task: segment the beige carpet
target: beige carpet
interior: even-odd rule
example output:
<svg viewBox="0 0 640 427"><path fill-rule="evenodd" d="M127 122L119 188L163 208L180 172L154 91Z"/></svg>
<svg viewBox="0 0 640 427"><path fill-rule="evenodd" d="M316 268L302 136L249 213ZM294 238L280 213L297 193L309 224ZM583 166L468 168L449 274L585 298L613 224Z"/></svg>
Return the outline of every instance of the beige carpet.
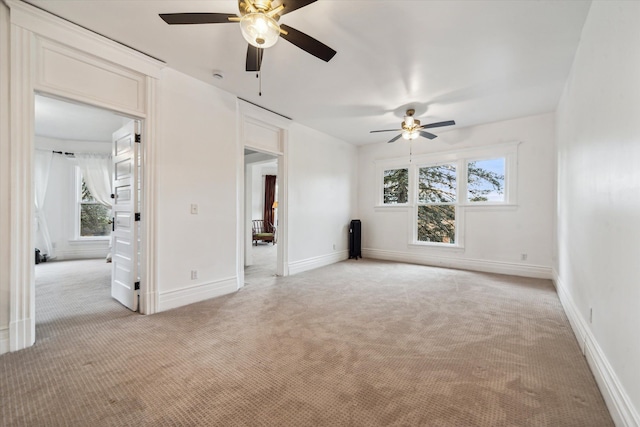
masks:
<svg viewBox="0 0 640 427"><path fill-rule="evenodd" d="M251 247L252 255L252 265L245 268L245 284L252 284L252 278L262 279L275 276L277 271L277 246L270 243L263 243L259 242L258 245Z"/></svg>
<svg viewBox="0 0 640 427"><path fill-rule="evenodd" d="M234 294L151 316L132 314L108 300L108 282L97 274L94 279L74 281L74 266L64 281L53 278L38 288L38 341L33 348L0 356L0 406L3 426L191 426L581 426L610 426L612 422L550 282L546 281L365 260L352 260L287 278L252 277L251 285ZM71 303L70 308L56 309L43 300L48 295ZM83 296L86 288L101 288L90 297ZM95 302L101 292L102 303Z"/></svg>

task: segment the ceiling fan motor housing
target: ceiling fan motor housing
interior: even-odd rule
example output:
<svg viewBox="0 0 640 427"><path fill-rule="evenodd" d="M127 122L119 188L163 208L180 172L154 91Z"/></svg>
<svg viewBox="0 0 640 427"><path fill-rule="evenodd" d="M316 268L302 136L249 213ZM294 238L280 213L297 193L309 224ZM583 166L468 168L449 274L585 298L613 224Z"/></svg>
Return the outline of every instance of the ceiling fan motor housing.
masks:
<svg viewBox="0 0 640 427"><path fill-rule="evenodd" d="M245 15L245 14L258 11L263 12L267 12L271 10L271 0L239 0L239 10L241 15Z"/></svg>
<svg viewBox="0 0 640 427"><path fill-rule="evenodd" d="M413 118L414 113L415 115L415 110L413 109L408 109L406 112L405 120L402 122L401 127L403 130L410 131L414 130L420 126L420 120L414 119Z"/></svg>
<svg viewBox="0 0 640 427"><path fill-rule="evenodd" d="M408 130L412 130L417 128L420 127L420 120L414 119L412 125L410 125L405 121L402 122L402 129Z"/></svg>

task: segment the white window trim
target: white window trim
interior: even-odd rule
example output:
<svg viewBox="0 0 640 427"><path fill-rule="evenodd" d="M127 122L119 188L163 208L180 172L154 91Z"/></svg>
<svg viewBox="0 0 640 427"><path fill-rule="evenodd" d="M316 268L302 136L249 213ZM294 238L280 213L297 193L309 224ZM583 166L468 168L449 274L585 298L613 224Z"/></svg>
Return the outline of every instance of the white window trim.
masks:
<svg viewBox="0 0 640 427"><path fill-rule="evenodd" d="M375 162L376 166L375 168L376 177L375 181L377 194L375 208L379 207L389 209L405 208L412 206L412 197L413 185L411 177L412 170L410 165L407 164L407 159L393 159ZM393 170L396 169L408 169L409 180L408 185L408 194L407 203L385 204L384 201L384 172L387 170Z"/></svg>
<svg viewBox="0 0 640 427"><path fill-rule="evenodd" d="M517 208L518 166L517 154L520 141L512 141L486 146L414 155L410 164L407 157L387 159L379 159L374 162L376 197L374 208L375 212L407 212L409 218L408 245L418 247L435 247L441 249L449 249L460 250L464 249L465 233L465 211L510 210ZM450 203L456 206L456 244L417 241L417 229L418 195L416 189L418 178L418 168L428 166L435 166L447 163L455 163L457 171L458 189L457 199L455 203ZM468 202L467 197L467 165L469 161L500 158L505 158L505 200L501 202L490 201L484 202ZM384 184L384 170L409 168L409 193L408 204L383 204Z"/></svg>
<svg viewBox="0 0 640 427"><path fill-rule="evenodd" d="M72 243L75 242L108 241L111 239L111 235L105 236L81 236L81 226L80 222L81 218L81 209L82 199L81 192L82 174L80 166L75 166L75 179L73 180L74 186L73 190L75 195L74 202L73 228L74 232L73 238L68 241Z"/></svg>
<svg viewBox="0 0 640 427"><path fill-rule="evenodd" d="M374 164L376 192L375 208L389 209L410 207L414 206L417 195L414 190L416 176L415 171L417 165L423 166L450 163L462 160L462 164L460 167L464 174L460 179L459 192L464 188L464 200L458 200L459 206L471 206L476 207L489 206L493 207L508 206L517 206L518 165L517 152L520 141L513 141L481 147L430 153L414 156L410 165L407 157L375 160ZM505 157L505 202L466 202L466 161L497 158ZM383 198L384 191L383 176L385 170L396 169L409 168L409 200L407 204L383 204Z"/></svg>
<svg viewBox="0 0 640 427"><path fill-rule="evenodd" d="M470 207L481 206L512 206L517 205L516 201L517 195L517 152L508 151L503 154L479 156L480 157L467 157L463 159L463 172L464 192L459 193L464 197L459 204ZM504 185L504 201L482 201L472 202L468 200L467 184L468 180L467 174L468 170L468 163L475 161L490 160L498 158L505 158Z"/></svg>

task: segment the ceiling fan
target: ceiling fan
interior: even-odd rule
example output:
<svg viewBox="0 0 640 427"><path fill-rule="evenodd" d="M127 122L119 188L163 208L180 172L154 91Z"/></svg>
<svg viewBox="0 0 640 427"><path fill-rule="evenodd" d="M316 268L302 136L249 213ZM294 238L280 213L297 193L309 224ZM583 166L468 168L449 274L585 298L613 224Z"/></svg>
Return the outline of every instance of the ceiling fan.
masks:
<svg viewBox="0 0 640 427"><path fill-rule="evenodd" d="M388 143L393 143L402 137L407 140L411 140L421 136L432 140L438 136L423 130L426 129L454 125L455 125L455 121L451 120L423 125L420 125L420 120L414 119L415 109L408 109L404 118L404 120L401 124L401 129L379 130L370 131L370 133L385 132L401 132L400 134L388 141Z"/></svg>
<svg viewBox="0 0 640 427"><path fill-rule="evenodd" d="M289 26L277 23L281 16L311 4L318 0L276 0L277 7L271 0L239 0L239 15L224 13L168 13L158 15L169 25L196 24L210 24L239 22L242 34L249 44L246 59L246 71L260 71L263 54L263 50L274 45L280 36L301 49L326 62L330 61L337 52L333 49L310 36Z"/></svg>

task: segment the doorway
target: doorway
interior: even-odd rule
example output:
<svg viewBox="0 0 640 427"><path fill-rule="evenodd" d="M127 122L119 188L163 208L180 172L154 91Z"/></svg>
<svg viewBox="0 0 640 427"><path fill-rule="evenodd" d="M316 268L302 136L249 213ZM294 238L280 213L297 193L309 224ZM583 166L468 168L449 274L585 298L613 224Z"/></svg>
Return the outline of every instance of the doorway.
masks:
<svg viewBox="0 0 640 427"><path fill-rule="evenodd" d="M277 247L279 235L278 230L279 226L278 219L279 182L278 175L278 156L245 148L244 154L245 174L245 216L248 220L251 227L251 233L246 233L250 238L245 247L245 284L249 284L253 281L275 276L277 272ZM254 238L253 233L259 228L269 235L264 238Z"/></svg>
<svg viewBox="0 0 640 427"><path fill-rule="evenodd" d="M112 156L114 149L113 134L135 120L107 110L36 93L35 97L34 136L34 174L36 207L35 247L41 252L35 256L36 326L39 336L48 334L49 326L86 312L93 316L110 315L128 310L112 298L113 271L112 266L113 192L110 185L113 173ZM137 183L137 201L142 190L139 179Z"/></svg>

